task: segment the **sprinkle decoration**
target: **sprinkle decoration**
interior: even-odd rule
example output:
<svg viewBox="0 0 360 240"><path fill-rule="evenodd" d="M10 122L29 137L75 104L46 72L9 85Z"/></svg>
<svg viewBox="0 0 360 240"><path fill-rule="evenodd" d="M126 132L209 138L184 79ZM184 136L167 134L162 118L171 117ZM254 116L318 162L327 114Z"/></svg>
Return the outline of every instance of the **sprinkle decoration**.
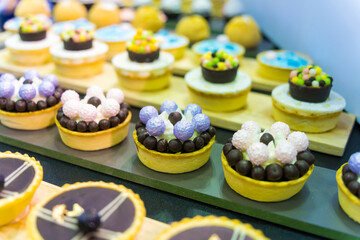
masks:
<svg viewBox="0 0 360 240"><path fill-rule="evenodd" d="M74 42L83 42L91 40L94 38L94 31L90 30L87 30L83 28L79 28L75 30L72 30L74 29L64 31L60 36L63 41L70 41L71 38Z"/></svg>
<svg viewBox="0 0 360 240"><path fill-rule="evenodd" d="M333 78L329 75L322 71L322 70L319 66L313 65L307 65L309 66L299 68L298 70L295 70L290 73L289 79L292 83L303 86L318 88L324 87L332 84L333 80Z"/></svg>
<svg viewBox="0 0 360 240"><path fill-rule="evenodd" d="M24 33L30 33L39 32L47 29L48 26L38 18L36 16L30 15L28 16L26 16L22 22L20 24L20 28L19 30Z"/></svg>
<svg viewBox="0 0 360 240"><path fill-rule="evenodd" d="M237 58L235 57L230 55L223 50L219 50L212 52L208 52L201 57L201 65L206 68L213 70L217 70L222 71L234 68L238 66L239 62Z"/></svg>
<svg viewBox="0 0 360 240"><path fill-rule="evenodd" d="M160 46L160 41L156 39L151 31L144 31L138 28L137 32L131 41L127 42L127 49L133 52L140 53L149 53L154 52L158 50Z"/></svg>

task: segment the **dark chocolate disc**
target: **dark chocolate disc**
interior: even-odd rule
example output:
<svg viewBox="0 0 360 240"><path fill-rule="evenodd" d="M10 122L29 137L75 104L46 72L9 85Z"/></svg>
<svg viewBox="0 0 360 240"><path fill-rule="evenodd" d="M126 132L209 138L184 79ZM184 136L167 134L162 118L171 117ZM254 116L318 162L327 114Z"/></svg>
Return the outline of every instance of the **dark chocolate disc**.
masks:
<svg viewBox="0 0 360 240"><path fill-rule="evenodd" d="M342 179L344 182L346 184L352 181L357 180L357 178L358 178L356 174L350 171L348 172L343 175L342 174Z"/></svg>
<svg viewBox="0 0 360 240"><path fill-rule="evenodd" d="M152 150L156 148L157 144L157 139L153 136L149 136L145 138L144 143L143 143L146 148L150 150Z"/></svg>
<svg viewBox="0 0 360 240"><path fill-rule="evenodd" d="M48 105L47 106L47 102L43 100L39 100L37 103L37 108L40 110L46 109Z"/></svg>
<svg viewBox="0 0 360 240"><path fill-rule="evenodd" d="M240 160L240 161L236 163L235 168L236 171L240 174L244 176L249 176L251 172L252 168L252 163L250 161L246 160Z"/></svg>
<svg viewBox="0 0 360 240"><path fill-rule="evenodd" d="M182 144L180 140L176 139L173 139L169 141L168 146L170 151L174 153L181 152L182 150Z"/></svg>
<svg viewBox="0 0 360 240"><path fill-rule="evenodd" d="M354 194L354 195L358 195L357 194L360 188L360 183L356 180L354 180L350 182L346 185L350 192Z"/></svg>
<svg viewBox="0 0 360 240"><path fill-rule="evenodd" d="M77 131L80 132L86 132L87 130L87 123L84 121L79 121L77 124Z"/></svg>
<svg viewBox="0 0 360 240"><path fill-rule="evenodd" d="M225 156L226 155L233 149L235 149L235 147L230 143L226 143L223 148L223 152Z"/></svg>
<svg viewBox="0 0 360 240"><path fill-rule="evenodd" d="M227 158L228 164L232 167L233 167L237 164L236 163L243 159L243 155L240 151L236 149L232 149L231 152L230 150L226 156L226 160Z"/></svg>
<svg viewBox="0 0 360 240"><path fill-rule="evenodd" d="M309 165L309 166L313 164L314 164L315 160L315 158L313 154L309 151L302 151L304 152L299 152L297 155L297 160L305 160Z"/></svg>
<svg viewBox="0 0 360 240"><path fill-rule="evenodd" d="M27 101L26 105L28 106L26 106L28 111L31 112L36 111L37 109L37 104L33 101Z"/></svg>
<svg viewBox="0 0 360 240"><path fill-rule="evenodd" d="M348 172L349 170L350 172L349 164L347 163L343 166L342 171L342 175L346 175L344 174Z"/></svg>
<svg viewBox="0 0 360 240"><path fill-rule="evenodd" d="M188 140L184 142L183 145L183 151L186 153L194 152L195 150L195 145L193 141L192 140Z"/></svg>
<svg viewBox="0 0 360 240"><path fill-rule="evenodd" d="M144 125L141 121L138 121L135 126L135 129L137 129L141 127L145 127L145 123Z"/></svg>
<svg viewBox="0 0 360 240"><path fill-rule="evenodd" d="M26 110L26 102L23 100L17 100L15 104L15 110L18 112L25 112Z"/></svg>
<svg viewBox="0 0 360 240"><path fill-rule="evenodd" d="M102 130L106 130L110 128L111 124L110 125L110 120L106 119L103 119L99 121L99 128Z"/></svg>
<svg viewBox="0 0 360 240"><path fill-rule="evenodd" d="M169 114L168 118L170 122L174 125L182 119L182 115L178 112L173 112Z"/></svg>
<svg viewBox="0 0 360 240"><path fill-rule="evenodd" d="M15 102L11 100L9 100L6 105L5 108L7 111L11 111L10 112L15 110Z"/></svg>
<svg viewBox="0 0 360 240"><path fill-rule="evenodd" d="M8 101L6 98L0 98L0 109L2 110L6 108L6 105Z"/></svg>
<svg viewBox="0 0 360 240"><path fill-rule="evenodd" d="M125 108L128 109L129 112L131 110L131 106L127 103L124 102L120 104L120 108L123 109Z"/></svg>
<svg viewBox="0 0 360 240"><path fill-rule="evenodd" d="M309 164L304 160L297 160L295 163L296 167L299 169L300 175L301 176L302 176L308 172L309 168Z"/></svg>
<svg viewBox="0 0 360 240"><path fill-rule="evenodd" d="M211 126L210 126L208 130L207 131L210 135L212 139L213 135L214 137L216 133L216 131L215 127Z"/></svg>
<svg viewBox="0 0 360 240"><path fill-rule="evenodd" d="M23 83L24 84L31 84L34 82L30 79L26 79Z"/></svg>
<svg viewBox="0 0 360 240"><path fill-rule="evenodd" d="M53 96L49 96L48 98L47 96L46 102L49 107L55 106L57 103L57 99Z"/></svg>
<svg viewBox="0 0 360 240"><path fill-rule="evenodd" d="M120 118L118 116L114 116L109 118L110 124L111 127L115 127L120 124Z"/></svg>
<svg viewBox="0 0 360 240"><path fill-rule="evenodd" d="M125 108L123 109L121 109L118 115L119 119L120 119L120 123L124 122L128 114L128 110Z"/></svg>
<svg viewBox="0 0 360 240"><path fill-rule="evenodd" d="M95 132L99 130L99 126L98 125L95 121L91 121L90 123L89 121L88 128L90 132Z"/></svg>
<svg viewBox="0 0 360 240"><path fill-rule="evenodd" d="M66 128L72 131L75 131L77 127L77 122L75 120L71 119L67 122L66 127Z"/></svg>
<svg viewBox="0 0 360 240"><path fill-rule="evenodd" d="M204 144L206 145L210 142L211 138L210 134L208 132L204 132L199 135L204 139Z"/></svg>
<svg viewBox="0 0 360 240"><path fill-rule="evenodd" d="M101 103L101 100L98 98L94 96L90 98L89 98L87 103L96 106L94 107L98 107Z"/></svg>
<svg viewBox="0 0 360 240"><path fill-rule="evenodd" d="M101 221L100 217L96 212L96 210L85 210L78 218L78 226L80 230L81 231L85 233L96 231L99 227L101 223Z"/></svg>
<svg viewBox="0 0 360 240"><path fill-rule="evenodd" d="M262 134L262 135L260 139L260 143L261 142L267 145L272 141L274 141L274 140L273 136L269 133L266 133Z"/></svg>
<svg viewBox="0 0 360 240"><path fill-rule="evenodd" d="M266 173L263 167L259 166L254 166L251 171L251 178L252 178L256 180L264 180L265 178Z"/></svg>
<svg viewBox="0 0 360 240"><path fill-rule="evenodd" d="M65 128L66 128L67 124L67 123L70 119L64 115L65 116L61 117L61 119L59 121L60 125Z"/></svg>
<svg viewBox="0 0 360 240"><path fill-rule="evenodd" d="M194 141L195 147L196 149L200 149L204 147L205 143L204 139L202 137L198 136L192 141Z"/></svg>
<svg viewBox="0 0 360 240"><path fill-rule="evenodd" d="M298 169L295 165L291 164L286 164L283 168L284 173L284 177L288 180L294 180L299 178L300 174L299 170Z"/></svg>
<svg viewBox="0 0 360 240"><path fill-rule="evenodd" d="M160 139L157 143L156 150L160 152L165 152L167 150L168 144L167 140L165 139Z"/></svg>
<svg viewBox="0 0 360 240"><path fill-rule="evenodd" d="M268 181L280 181L283 176L283 168L279 165L274 163L267 166L265 170L266 170L266 177Z"/></svg>

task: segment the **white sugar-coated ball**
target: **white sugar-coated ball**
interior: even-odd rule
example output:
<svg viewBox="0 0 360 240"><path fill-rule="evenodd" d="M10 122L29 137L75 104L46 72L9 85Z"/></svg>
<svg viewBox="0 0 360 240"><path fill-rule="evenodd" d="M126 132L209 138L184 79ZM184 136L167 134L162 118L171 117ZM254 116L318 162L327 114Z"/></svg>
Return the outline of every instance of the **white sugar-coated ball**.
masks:
<svg viewBox="0 0 360 240"><path fill-rule="evenodd" d="M95 96L96 97L101 98L103 94L103 89L101 87L97 86L93 86L89 88L88 88L86 92L86 96L90 98L91 97Z"/></svg>
<svg viewBox="0 0 360 240"><path fill-rule="evenodd" d="M250 145L251 146L247 149L247 153L250 161L256 165L262 166L269 158L269 153L267 145L263 144L265 143L258 142Z"/></svg>
<svg viewBox="0 0 360 240"><path fill-rule="evenodd" d="M80 119L86 122L89 122L94 121L97 117L97 109L94 105L88 104L81 104L81 107L79 111L79 118L82 118Z"/></svg>
<svg viewBox="0 0 360 240"><path fill-rule="evenodd" d="M72 119L78 118L77 117L79 113L80 105L81 105L79 101L71 99L72 100L66 101L66 102L63 106L63 112L65 115L66 116Z"/></svg>
<svg viewBox="0 0 360 240"><path fill-rule="evenodd" d="M124 94L122 90L118 88L113 88L111 89L107 92L106 97L109 99L115 99L120 105L124 100Z"/></svg>
<svg viewBox="0 0 360 240"><path fill-rule="evenodd" d="M120 109L120 106L118 102L114 99L106 99L106 100L102 102L101 107L102 105L101 110L102 112L105 117L110 117L115 116L119 113Z"/></svg>
<svg viewBox="0 0 360 240"><path fill-rule="evenodd" d="M286 123L282 122L275 122L270 128L270 132L273 136L277 136L275 135L280 134L286 137L290 134L290 129L288 125Z"/></svg>
<svg viewBox="0 0 360 240"><path fill-rule="evenodd" d="M62 94L61 99L61 101L64 105L67 101L72 100L80 101L80 97L78 93L76 91L72 90L67 90Z"/></svg>
<svg viewBox="0 0 360 240"><path fill-rule="evenodd" d="M275 149L275 157L280 163L285 164L291 163L296 157L297 155L297 151L294 145L291 143L287 141L283 141L279 143L278 143Z"/></svg>
<svg viewBox="0 0 360 240"><path fill-rule="evenodd" d="M288 136L287 140L294 145L298 152L304 151L308 148L309 144L309 141L307 136L304 132L296 131L297 132L293 132Z"/></svg>
<svg viewBox="0 0 360 240"><path fill-rule="evenodd" d="M232 140L233 147L234 146L238 149L242 151L246 151L251 144L253 139L251 133L245 130L239 130L233 135Z"/></svg>
<svg viewBox="0 0 360 240"><path fill-rule="evenodd" d="M259 133L261 132L261 128L259 124L254 121L247 121L242 124L241 129L248 131L253 134L255 133Z"/></svg>

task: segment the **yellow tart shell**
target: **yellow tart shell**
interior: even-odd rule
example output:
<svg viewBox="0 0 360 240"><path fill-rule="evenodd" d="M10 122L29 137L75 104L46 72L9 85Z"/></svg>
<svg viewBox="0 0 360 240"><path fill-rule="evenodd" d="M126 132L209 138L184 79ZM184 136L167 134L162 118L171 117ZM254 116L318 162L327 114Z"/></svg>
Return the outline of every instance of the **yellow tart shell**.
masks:
<svg viewBox="0 0 360 240"><path fill-rule="evenodd" d="M1 123L5 126L13 129L28 130L37 130L45 128L50 126L54 124L56 120L54 120L58 110L63 104L59 103L54 106L43 110L33 112L19 113L8 112L0 110L0 119Z"/></svg>
<svg viewBox="0 0 360 240"><path fill-rule="evenodd" d="M36 225L37 217L36 215L39 209L52 199L61 194L67 191L87 187L99 187L112 189L121 192L125 192L128 194L128 198L132 201L135 207L135 212L134 221L132 225L124 232L116 236L113 240L129 240L133 239L139 231L145 218L146 212L143 201L140 199L139 195L134 193L132 190L128 189L122 185L117 185L113 183L97 182L86 182L78 183L80 182L72 184L65 184L59 191L45 199L32 208L27 219L26 227L29 235L33 240L42 240L41 234L39 232Z"/></svg>
<svg viewBox="0 0 360 240"><path fill-rule="evenodd" d="M127 136L129 127L129 123L131 119L131 113L130 110L128 115L124 122L115 127L103 131L80 133L82 132L71 131L61 126L58 120L56 118L55 121L56 125L58 128L59 133L63 143L69 147L79 150L88 151L94 151L109 148L123 141Z"/></svg>
<svg viewBox="0 0 360 240"><path fill-rule="evenodd" d="M177 154L162 153L152 150L147 149L146 147L137 140L137 134L135 129L133 133L133 138L135 142L138 156L141 162L147 167L156 171L175 174L188 172L193 171L199 168L205 164L209 160L211 152L212 146L215 141L215 136L211 139L209 143L203 148L194 152L190 153L175 153Z"/></svg>
<svg viewBox="0 0 360 240"><path fill-rule="evenodd" d="M51 60L51 56L49 51L49 47L43 48L44 49L30 50L18 50L6 47L9 51L9 60L15 63L16 64L24 66L32 66L41 65L50 61Z"/></svg>
<svg viewBox="0 0 360 240"><path fill-rule="evenodd" d="M292 70L296 69L278 67L269 65L264 63L261 61L261 57L267 53L269 51L265 51L260 53L259 53L256 58L257 59L258 67L258 74L262 77L267 79L272 80L287 82L289 78L289 76ZM308 61L308 63L310 66L313 62L309 57L300 53L295 54L301 57ZM279 52L283 52L283 50L270 50L272 51Z"/></svg>
<svg viewBox="0 0 360 240"><path fill-rule="evenodd" d="M81 79L82 78L85 80L90 77L97 75L103 72L103 67L105 60L105 54L96 57L96 60L91 60L94 58L91 58L83 59L83 63L79 64L68 62L68 61L52 57L55 64L55 69L58 74L63 76L65 77Z"/></svg>
<svg viewBox="0 0 360 240"><path fill-rule="evenodd" d="M224 173L225 179L228 184L234 191L243 196L250 199L261 202L277 202L289 199L300 191L303 187L305 183L312 173L315 165L311 165L307 173L298 179L290 181L282 182L274 182L260 181L241 175L231 168L227 161L227 160L223 153L221 157Z"/></svg>
<svg viewBox="0 0 360 240"><path fill-rule="evenodd" d="M210 226L214 226L225 227L233 229L239 229L240 232L245 231L248 236L255 240L266 240L270 239L263 235L261 230L254 229L250 224L245 224L238 220L232 220L225 217L217 217L212 215L204 217L200 216L196 216L193 218L185 218L178 222L172 223L169 228L167 228L158 236L157 236L155 240L169 240L175 235L186 230L196 227Z"/></svg>
<svg viewBox="0 0 360 240"><path fill-rule="evenodd" d="M34 167L35 171L34 178L31 183L25 191L15 196L2 199L0 199L0 226L4 225L11 222L13 220L30 204L31 200L42 180L43 176L43 171L42 167L38 161L34 158L27 155L27 154L23 155L19 153L12 153L8 151L6 152L0 152L0 158L15 158L23 160L29 162Z"/></svg>
<svg viewBox="0 0 360 240"><path fill-rule="evenodd" d="M353 195L345 185L342 179L342 170L345 164L343 164L338 170L336 174L336 178L338 186L338 195L339 203L344 212L352 219L358 223L360 223L360 214L359 216L360 210L360 199Z"/></svg>

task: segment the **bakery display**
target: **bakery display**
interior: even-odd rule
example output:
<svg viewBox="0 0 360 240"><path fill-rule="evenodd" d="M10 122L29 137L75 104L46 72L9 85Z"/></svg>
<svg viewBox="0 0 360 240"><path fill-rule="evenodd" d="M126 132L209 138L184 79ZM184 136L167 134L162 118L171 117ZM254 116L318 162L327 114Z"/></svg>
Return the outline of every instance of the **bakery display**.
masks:
<svg viewBox="0 0 360 240"><path fill-rule="evenodd" d="M323 72L321 68L317 66L310 65L290 72L289 83L278 86L272 92L273 109L272 113L275 120L286 122L290 127L292 129L306 132L317 133L328 131L336 127L340 115L346 104L345 99L337 93L331 90L333 83L333 78L329 75Z"/></svg>
<svg viewBox="0 0 360 240"><path fill-rule="evenodd" d="M256 22L251 16L247 15L243 15L241 16L237 16L233 18L227 23L223 32L227 35L231 42L234 42L242 45L247 48L254 48L261 42L262 38L262 36L259 27Z"/></svg>
<svg viewBox="0 0 360 240"><path fill-rule="evenodd" d="M213 111L227 112L239 109L246 105L247 96L251 88L251 80L248 74L238 70L239 64L238 59L221 50L218 51L206 53L201 59L201 67L192 70L185 75L185 81L187 85L191 99L194 103L199 104L202 108Z"/></svg>
<svg viewBox="0 0 360 240"><path fill-rule="evenodd" d="M161 42L161 46L160 46L162 51L167 52L173 55L176 61L182 59L189 44L189 41L186 37L178 35L174 33L170 33L170 32L164 29L163 29L156 33L155 36Z"/></svg>
<svg viewBox="0 0 360 240"><path fill-rule="evenodd" d="M86 239L120 239L124 240L133 239L140 229L144 220L146 212L143 202L137 194L123 186L112 183L98 182L82 182L84 183L66 184L58 191L44 199L31 209L26 225L27 227L27 232L31 239L55 240Z"/></svg>
<svg viewBox="0 0 360 240"><path fill-rule="evenodd" d="M53 12L53 16L55 21L58 22L70 21L75 20L82 19L86 18L87 14L87 10L85 6L80 1L76 0L59 0L54 7Z"/></svg>
<svg viewBox="0 0 360 240"><path fill-rule="evenodd" d="M245 224L238 220L232 220L225 217L208 216L204 217L200 216L196 216L193 218L185 218L178 222L172 223L169 228L165 229L155 240L200 240L231 240L235 239L258 240L265 240L270 239L263 235L261 230L254 229L250 224Z"/></svg>
<svg viewBox="0 0 360 240"><path fill-rule="evenodd" d="M257 56L258 69L257 71L260 76L267 79L285 82L287 82L291 71L298 69L302 67L305 67L312 64L312 60L308 56L290 51L284 50L269 50L259 53Z"/></svg>
<svg viewBox="0 0 360 240"><path fill-rule="evenodd" d="M163 18L163 13L153 6L146 5L140 7L135 11L135 15L131 23L136 28L140 28L142 29L151 31L156 33L158 31L164 27L165 21L164 16Z"/></svg>
<svg viewBox="0 0 360 240"><path fill-rule="evenodd" d="M360 153L358 152L351 155L348 163L343 164L337 172L336 174L336 178L338 186L338 195L339 203L344 212L352 219L358 223L360 223L360 218L359 214L360 208L360 185L359 181L360 177Z"/></svg>
<svg viewBox="0 0 360 240"><path fill-rule="evenodd" d="M141 162L146 166L156 171L168 173L183 173L193 171L204 165L208 160L210 156L212 146L215 141L215 137L216 129L210 125L210 121L207 115L203 114L200 106L193 104L187 105L183 113L178 107L176 103L170 100L168 100L162 103L159 114L158 110L152 106L147 106L142 108L139 115L140 119L133 134L138 156Z"/></svg>
<svg viewBox="0 0 360 240"><path fill-rule="evenodd" d="M61 138L64 144L72 148L85 151L93 151L111 147L123 141L127 136L131 117L130 106L124 102L124 94L120 89L116 88L111 89L104 95L103 89L97 86L94 86L87 89L85 97L80 100L79 94L72 90L68 90L63 93L61 100L63 107L59 109L55 121Z"/></svg>
<svg viewBox="0 0 360 240"><path fill-rule="evenodd" d="M126 42L132 39L133 37L136 33L136 31L130 24L126 23L122 23L122 24L113 25L100 28L96 30L94 38L107 44L109 49L106 56L107 61L111 61L113 57L119 53L124 52L126 49Z"/></svg>
<svg viewBox="0 0 360 240"><path fill-rule="evenodd" d="M31 66L40 65L49 61L50 57L49 48L58 42L58 38L55 34L47 33L49 27L46 22L35 16L30 16L23 18L20 24L18 33L8 37L5 41L5 46L9 53L9 60L13 62L18 65Z"/></svg>
<svg viewBox="0 0 360 240"><path fill-rule="evenodd" d="M108 26L115 24L119 24L121 22L120 15L120 10L116 3L111 1L97 1L90 9L88 15L88 17L89 21L95 24L97 28Z"/></svg>
<svg viewBox="0 0 360 240"><path fill-rule="evenodd" d="M262 133L260 126L255 121L247 121L242 126L233 136L230 142L224 145L221 158L226 181L231 188L242 196L256 201L265 202L276 202L285 200L290 198L300 191L313 171L314 167L315 158L308 148L309 141L306 135L302 132L294 132L290 133L290 129L288 125L282 122L275 122L269 129L265 129Z"/></svg>
<svg viewBox="0 0 360 240"><path fill-rule="evenodd" d="M160 43L154 36L152 32L148 31L137 30L137 32L131 41L127 42L127 51L116 55L112 60L112 64L114 65L120 81L123 87L131 90L142 91L152 91L162 89L168 86L172 72L172 68L171 66L174 61L174 57L169 53L160 51Z"/></svg>
<svg viewBox="0 0 360 240"><path fill-rule="evenodd" d="M175 30L175 31L178 35L182 35L186 37L190 40L191 43L193 43L206 39L210 37L210 28L208 23L205 18L199 15L192 15L190 16L186 16L182 18L181 19L177 24Z"/></svg>
<svg viewBox="0 0 360 240"><path fill-rule="evenodd" d="M18 81L11 73L5 73L0 76L0 120L3 125L13 129L28 130L36 130L48 127L54 124L54 119L58 110L61 106L60 99L64 90L63 88L58 85L57 77L53 74L47 75L41 78L39 73L35 69L28 70Z"/></svg>
<svg viewBox="0 0 360 240"><path fill-rule="evenodd" d="M58 74L66 77L75 78L85 78L94 76L102 73L108 46L104 43L97 41L93 41L94 32L80 28L76 30L69 30L62 33L61 36L63 43L58 44L51 47L50 52L55 65L55 69Z"/></svg>
<svg viewBox="0 0 360 240"><path fill-rule="evenodd" d="M0 152L0 226L7 224L14 220L23 211L24 211L29 204L35 192L42 180L43 176L43 170L39 162L34 158L27 155L23 155L19 153L14 153L8 151L4 152Z"/></svg>

